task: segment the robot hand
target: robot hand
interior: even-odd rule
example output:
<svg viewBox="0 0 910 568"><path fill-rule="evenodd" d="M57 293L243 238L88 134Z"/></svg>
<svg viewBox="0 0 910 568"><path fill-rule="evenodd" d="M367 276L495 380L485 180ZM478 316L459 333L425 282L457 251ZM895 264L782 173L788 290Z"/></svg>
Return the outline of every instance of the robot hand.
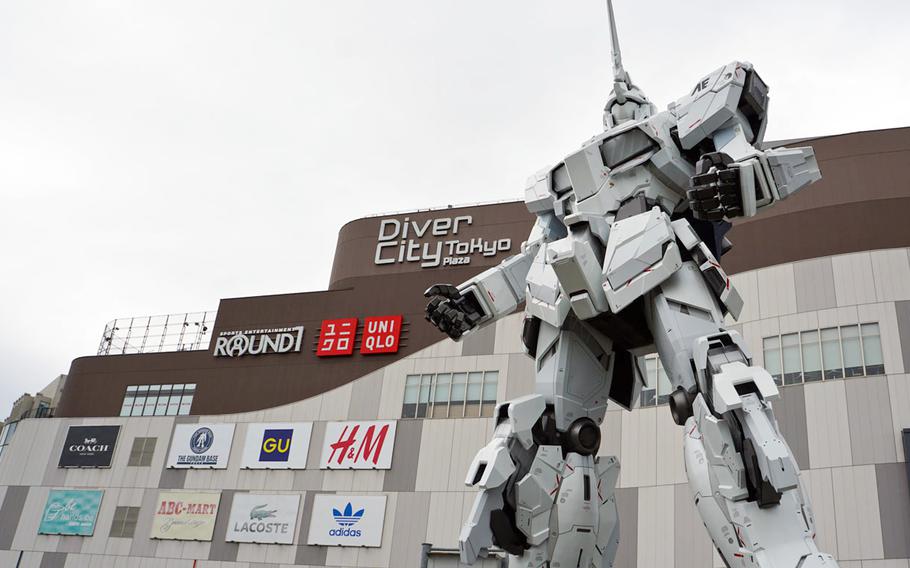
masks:
<svg viewBox="0 0 910 568"><path fill-rule="evenodd" d="M740 171L729 155L718 152L714 152L703 155L696 165L696 175L691 178L692 189L688 190L687 195L691 209L696 219L714 221L737 217L745 215L740 180Z"/></svg>
<svg viewBox="0 0 910 568"><path fill-rule="evenodd" d="M449 284L437 284L430 287L423 295L431 299L426 308L426 319L454 340L460 339L463 334L476 327L477 323L484 315L483 310L472 293L463 295L457 288Z"/></svg>

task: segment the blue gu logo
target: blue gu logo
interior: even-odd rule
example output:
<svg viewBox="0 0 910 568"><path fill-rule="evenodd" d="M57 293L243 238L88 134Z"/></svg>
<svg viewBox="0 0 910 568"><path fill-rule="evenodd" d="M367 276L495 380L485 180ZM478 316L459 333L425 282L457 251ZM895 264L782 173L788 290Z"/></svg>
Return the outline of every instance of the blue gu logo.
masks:
<svg viewBox="0 0 910 568"><path fill-rule="evenodd" d="M330 529L329 536L355 537L359 537L363 534L361 530L353 529L351 527L360 521L364 513L364 509L360 509L355 512L350 501L345 507L343 511L333 508L333 516L335 521L341 528Z"/></svg>

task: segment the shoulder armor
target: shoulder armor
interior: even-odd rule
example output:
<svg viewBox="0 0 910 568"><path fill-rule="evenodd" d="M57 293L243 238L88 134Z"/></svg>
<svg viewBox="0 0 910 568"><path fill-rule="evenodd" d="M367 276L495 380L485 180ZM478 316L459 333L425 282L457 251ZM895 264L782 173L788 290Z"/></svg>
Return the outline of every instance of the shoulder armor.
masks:
<svg viewBox="0 0 910 568"><path fill-rule="evenodd" d="M553 210L555 197L553 190L553 168L546 168L539 171L527 179L525 191L525 203L527 208L531 213L538 214Z"/></svg>
<svg viewBox="0 0 910 568"><path fill-rule="evenodd" d="M731 119L736 118L738 114L744 118L751 130L750 142L754 142L763 135L767 104L767 87L754 71L752 64L735 61L714 71L698 81L688 95L679 100L670 108L677 118L677 132L680 144L684 150L692 149Z"/></svg>

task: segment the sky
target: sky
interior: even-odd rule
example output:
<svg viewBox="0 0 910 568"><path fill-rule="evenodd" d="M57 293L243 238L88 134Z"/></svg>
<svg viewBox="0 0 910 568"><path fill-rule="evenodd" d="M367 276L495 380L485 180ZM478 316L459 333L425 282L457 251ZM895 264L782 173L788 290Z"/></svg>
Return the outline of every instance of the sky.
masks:
<svg viewBox="0 0 910 568"><path fill-rule="evenodd" d="M6 0L0 3L0 419L23 391L33 393L68 369L73 358L95 354L106 322L115 318L216 309L220 298L316 290L327 287L337 232L343 223L370 213L521 197L526 176L557 161L601 129L601 111L610 89L609 38L603 0L409 0L318 2L307 0L240 2L233 0L78 1ZM635 81L660 108L689 92L700 77L733 59L751 61L771 89L770 121L765 139L785 139L910 125L908 57L910 4L904 0L829 1L614 0L625 66Z"/></svg>

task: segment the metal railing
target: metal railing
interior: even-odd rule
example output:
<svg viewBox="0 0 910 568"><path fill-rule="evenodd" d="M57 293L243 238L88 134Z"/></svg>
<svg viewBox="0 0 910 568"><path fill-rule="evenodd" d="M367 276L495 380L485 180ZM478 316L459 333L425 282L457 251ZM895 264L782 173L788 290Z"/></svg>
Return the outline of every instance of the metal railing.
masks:
<svg viewBox="0 0 910 568"><path fill-rule="evenodd" d="M207 350L217 312L213 311L187 313L114 319L107 324L97 352L98 355L108 355L202 350Z"/></svg>
<svg viewBox="0 0 910 568"><path fill-rule="evenodd" d="M421 546L421 552L419 568L429 568L429 561L431 556L459 556L459 550L454 548L438 548L429 543L423 543ZM498 559L500 568L508 568L508 557L505 551L495 548L487 551L485 558L490 559Z"/></svg>

